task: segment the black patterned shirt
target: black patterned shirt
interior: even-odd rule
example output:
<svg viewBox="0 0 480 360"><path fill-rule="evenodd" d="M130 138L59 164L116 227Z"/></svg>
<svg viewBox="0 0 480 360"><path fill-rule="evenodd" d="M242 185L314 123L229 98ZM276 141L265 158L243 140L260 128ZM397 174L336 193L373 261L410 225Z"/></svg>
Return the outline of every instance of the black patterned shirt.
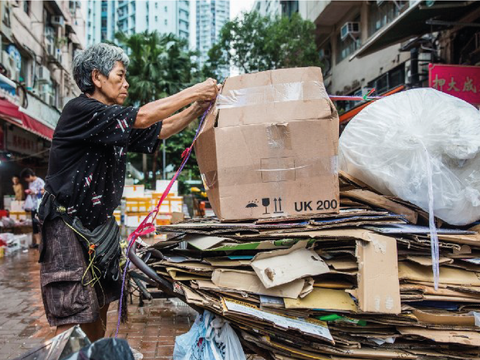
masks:
<svg viewBox="0 0 480 360"><path fill-rule="evenodd" d="M106 222L120 202L124 187L127 157L127 152L154 153L159 143L158 137L161 129L161 122L154 125L147 129L132 129L138 112L138 108L115 105L106 105L83 94L68 102L64 108L54 133L50 154L48 173L46 180L46 190L55 195L59 203L67 208L67 212L72 216L77 216L82 222L85 227L92 229Z"/></svg>

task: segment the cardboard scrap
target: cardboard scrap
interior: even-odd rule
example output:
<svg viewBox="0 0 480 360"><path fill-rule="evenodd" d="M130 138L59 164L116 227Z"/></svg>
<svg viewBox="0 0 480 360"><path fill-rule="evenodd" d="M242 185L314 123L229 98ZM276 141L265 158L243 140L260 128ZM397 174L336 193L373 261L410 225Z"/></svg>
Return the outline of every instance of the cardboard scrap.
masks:
<svg viewBox="0 0 480 360"><path fill-rule="evenodd" d="M205 240L203 236L196 238L187 240L187 243L196 248L203 251L225 251L248 250L263 250L287 248L291 246L297 242L297 240L289 239L266 241L241 242L231 239L227 239L219 237L207 236Z"/></svg>
<svg viewBox="0 0 480 360"><path fill-rule="evenodd" d="M480 277L475 273L460 269L445 267L440 267L440 284L451 284L476 286L480 286ZM408 262L400 262L398 265L399 270L398 277L401 280L409 280L427 282L433 283L433 273L431 268Z"/></svg>
<svg viewBox="0 0 480 360"><path fill-rule="evenodd" d="M411 224L416 224L418 219L418 214L414 211L407 207L400 204L394 202L372 191L361 189L355 189L357 190L343 191L342 196L349 197L366 203L375 207L380 207L388 210L394 213L403 215Z"/></svg>
<svg viewBox="0 0 480 360"><path fill-rule="evenodd" d="M260 280L266 288L270 288L291 282L292 281L309 276L314 276L330 272L328 266L318 254L311 250L305 248L306 242L300 242L288 249L268 252L263 252L256 255L252 261L251 265Z"/></svg>
<svg viewBox="0 0 480 360"><path fill-rule="evenodd" d="M366 226L368 229L385 234L430 234L430 228L426 226L422 226L406 224L390 224L392 225L381 226ZM473 234L473 231L455 229L439 228L437 231L439 235L447 235L451 234L460 235L469 234Z"/></svg>
<svg viewBox="0 0 480 360"><path fill-rule="evenodd" d="M478 225L466 231L443 225L437 221L440 252L440 285L434 290L431 268L431 244L428 225L428 214L403 200L379 194L349 176L341 175L341 201L339 213L326 213L297 217L265 218L255 221L222 223L217 220L195 219L167 227L171 240L155 244L153 248L161 250L162 260L152 258L147 262L156 272L182 291L188 303L220 314L236 328L250 348L276 360L325 359L406 359L471 360L480 358L478 332L480 321L480 238ZM234 304L228 309L222 298ZM179 244L187 241L187 249Z"/></svg>
<svg viewBox="0 0 480 360"><path fill-rule="evenodd" d="M229 299L224 299L223 303L227 314L230 312L240 314L244 316L250 316L255 318L273 323L277 327L287 329L293 329L305 334L308 334L321 339L334 343L333 339L326 323L319 321L290 318L283 316L282 315L264 311L252 305Z"/></svg>
<svg viewBox="0 0 480 360"><path fill-rule="evenodd" d="M426 338L435 342L442 343L456 343L465 345L480 346L480 333L472 331L450 331L434 330L426 329L415 327L397 327L397 330L403 335L414 335Z"/></svg>
<svg viewBox="0 0 480 360"><path fill-rule="evenodd" d="M342 290L322 289L316 288L308 295L302 299L284 299L285 307L287 309L312 309L335 310L340 311L355 312L357 311L357 307L349 294Z"/></svg>
<svg viewBox="0 0 480 360"><path fill-rule="evenodd" d="M450 326L458 326L475 327L475 318L473 314L468 314L458 315L443 311L428 311L430 312L419 310L421 309L412 308L412 312L419 321L425 324L430 324Z"/></svg>
<svg viewBox="0 0 480 360"><path fill-rule="evenodd" d="M423 266L432 266L433 262L432 263L432 258L427 256L419 256L409 255L405 258L408 260ZM453 259L445 257L440 257L439 260L439 264L443 265L444 264L449 264L453 263Z"/></svg>
<svg viewBox="0 0 480 360"><path fill-rule="evenodd" d="M270 288L266 288L255 274L254 272L242 270L216 269L212 275L212 282L217 286L221 288L226 288L235 289L239 291L244 291L256 294L292 298L297 298L303 290L305 284L305 280L301 279L282 285Z"/></svg>
<svg viewBox="0 0 480 360"><path fill-rule="evenodd" d="M400 293L398 278L397 255L397 245L395 239L371 232L364 235L369 238L370 242L359 241L357 245L358 273L358 298L360 310L364 312L370 312L390 314L397 314L401 312Z"/></svg>

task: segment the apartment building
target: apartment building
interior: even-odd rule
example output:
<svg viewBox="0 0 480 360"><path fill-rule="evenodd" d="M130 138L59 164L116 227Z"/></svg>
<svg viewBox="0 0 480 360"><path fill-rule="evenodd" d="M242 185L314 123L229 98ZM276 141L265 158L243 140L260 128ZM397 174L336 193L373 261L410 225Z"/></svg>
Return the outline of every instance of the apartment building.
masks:
<svg viewBox="0 0 480 360"><path fill-rule="evenodd" d="M252 8L253 11L257 11L260 15L265 16L275 17L280 16L290 16L294 13L299 12L299 0L256 0Z"/></svg>
<svg viewBox="0 0 480 360"><path fill-rule="evenodd" d="M408 87L429 86L429 65L437 63L449 64L480 65L480 3L473 1L421 1L417 0L405 1L398 0L392 1L375 0L371 1L334 1L299 1L299 13L316 24L316 39L319 49L319 55L324 65L323 72L328 91L333 94L350 94L363 95L373 88L380 94L401 85ZM346 103L345 108L352 106Z"/></svg>
<svg viewBox="0 0 480 360"><path fill-rule="evenodd" d="M98 43L106 40L113 41L115 33L121 31L127 34L132 34L147 31L151 32L156 31L162 34L172 33L181 38L189 40L191 31L190 24L190 1L186 0L170 1L119 0L89 0L86 4L87 8L86 21L86 39L87 45Z"/></svg>
<svg viewBox="0 0 480 360"><path fill-rule="evenodd" d="M218 41L222 27L230 20L230 0L196 0L196 49L199 53L198 62L201 68L208 59L208 52L213 45ZM220 69L220 76L224 78L229 74L229 69Z"/></svg>
<svg viewBox="0 0 480 360"><path fill-rule="evenodd" d="M0 200L4 192L10 189L10 176L14 173L18 173L21 167L28 166L38 169L41 176L46 170L46 163L48 159L48 148L62 108L70 99L80 94L72 75L72 61L76 52L84 47L84 23L80 9L80 1L57 0L50 1L9 0L0 2L0 37L1 41L0 60Z"/></svg>

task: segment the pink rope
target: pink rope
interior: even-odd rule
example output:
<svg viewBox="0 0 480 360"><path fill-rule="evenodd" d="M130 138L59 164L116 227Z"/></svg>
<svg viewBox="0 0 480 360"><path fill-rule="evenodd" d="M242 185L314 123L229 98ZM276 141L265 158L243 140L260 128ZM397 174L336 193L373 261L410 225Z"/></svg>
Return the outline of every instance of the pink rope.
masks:
<svg viewBox="0 0 480 360"><path fill-rule="evenodd" d="M127 240L128 245L126 252L127 259L123 273L119 307L117 325L115 334L115 338L117 338L120 326L123 303L127 270L130 264L130 259L127 257L131 248L136 241L138 237L146 235L155 232L155 227L154 223L160 208L163 202L170 192L172 187L189 159L195 143L199 135L205 119L212 107L213 101L203 114L191 145L185 149L181 156L183 160L180 166L166 188L156 206L133 232L129 236Z"/></svg>

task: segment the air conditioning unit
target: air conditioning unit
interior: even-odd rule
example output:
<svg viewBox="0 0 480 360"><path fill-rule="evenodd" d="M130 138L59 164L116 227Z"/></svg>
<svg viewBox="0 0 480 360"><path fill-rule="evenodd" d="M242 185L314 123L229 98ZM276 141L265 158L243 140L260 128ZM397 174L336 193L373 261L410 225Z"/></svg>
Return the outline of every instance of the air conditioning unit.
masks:
<svg viewBox="0 0 480 360"><path fill-rule="evenodd" d="M46 103L51 106L54 106L55 100L54 96L53 94L49 92L44 92L46 93L40 93L40 98Z"/></svg>
<svg viewBox="0 0 480 360"><path fill-rule="evenodd" d="M40 84L38 87L38 91L41 96L43 96L43 94L50 93L51 93L52 89L52 86L48 83L43 83L45 84Z"/></svg>
<svg viewBox="0 0 480 360"><path fill-rule="evenodd" d="M1 57L1 61L4 66L8 68L15 66L15 62L14 58L10 54L5 51L2 51Z"/></svg>
<svg viewBox="0 0 480 360"><path fill-rule="evenodd" d="M60 15L56 16L52 16L51 21L52 25L58 27L62 27L62 29L65 25L64 17Z"/></svg>
<svg viewBox="0 0 480 360"><path fill-rule="evenodd" d="M2 65L6 68L7 72L8 75L11 80L17 80L18 82L19 76L19 72L16 66L15 58L11 55L5 51L2 51L1 56L1 61Z"/></svg>
<svg viewBox="0 0 480 360"><path fill-rule="evenodd" d="M50 83L51 81L50 72L47 67L43 66L39 66L38 71L38 81Z"/></svg>
<svg viewBox="0 0 480 360"><path fill-rule="evenodd" d="M346 22L341 28L341 33L340 33L342 42L343 41L348 37L352 37L356 39L360 34L360 23L358 22Z"/></svg>

